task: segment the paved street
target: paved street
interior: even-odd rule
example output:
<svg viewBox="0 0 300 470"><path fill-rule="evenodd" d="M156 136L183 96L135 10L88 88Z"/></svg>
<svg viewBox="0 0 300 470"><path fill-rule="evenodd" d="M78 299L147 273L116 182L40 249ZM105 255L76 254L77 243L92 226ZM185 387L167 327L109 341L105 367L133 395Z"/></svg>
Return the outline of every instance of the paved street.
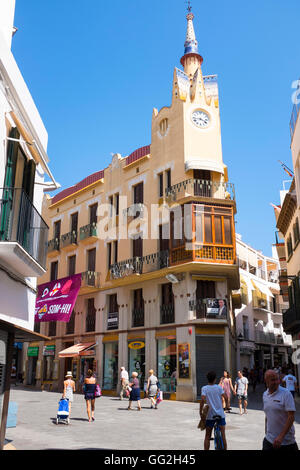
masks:
<svg viewBox="0 0 300 470"><path fill-rule="evenodd" d="M102 397L96 400L95 422L89 423L87 419L84 399L82 395L76 395L73 404L70 425L56 425L55 421L58 401L62 394L29 390L18 386L11 389L11 400L18 403L18 420L16 428L8 428L6 435L7 443L18 450L81 449L91 449L128 450L135 449L158 450L199 450L203 449L204 432L197 429L199 418L199 403L164 401L160 404L158 410L150 410L148 400L142 400L142 412L127 410L128 400L121 401L114 397ZM261 410L261 397L264 390L261 386L255 394L249 393L249 411L247 415L238 415L237 400L233 401L232 413L226 415L228 448L232 450L260 450L264 432L264 414ZM300 400L297 398L296 431L297 442L300 448Z"/></svg>

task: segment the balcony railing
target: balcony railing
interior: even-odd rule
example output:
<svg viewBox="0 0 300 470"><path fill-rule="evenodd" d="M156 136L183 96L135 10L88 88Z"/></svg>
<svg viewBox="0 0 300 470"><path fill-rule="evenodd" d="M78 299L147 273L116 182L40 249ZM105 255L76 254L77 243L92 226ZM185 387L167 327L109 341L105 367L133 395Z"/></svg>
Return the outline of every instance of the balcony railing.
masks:
<svg viewBox="0 0 300 470"><path fill-rule="evenodd" d="M255 331L255 340L257 343L276 344L276 337L274 333L261 331Z"/></svg>
<svg viewBox="0 0 300 470"><path fill-rule="evenodd" d="M61 248L64 248L74 244L77 244L77 231L71 231L61 236Z"/></svg>
<svg viewBox="0 0 300 470"><path fill-rule="evenodd" d="M196 244L191 244L190 250L186 250L186 245L175 248L172 248L170 256L170 264L175 264L183 262L192 261L202 261L233 264L235 263L235 251L233 246L215 245L201 245L194 243Z"/></svg>
<svg viewBox="0 0 300 470"><path fill-rule="evenodd" d="M81 273L81 275L82 280L81 283L81 288L86 287L92 287L99 288L100 286L100 273L93 271L88 271Z"/></svg>
<svg viewBox="0 0 300 470"><path fill-rule="evenodd" d="M226 182L216 182L207 180L195 179L192 178L173 185L165 190L166 197L171 199L173 201L177 201L184 198L191 196L196 196L200 197L209 198L224 199L235 200L235 193L234 184Z"/></svg>
<svg viewBox="0 0 300 470"><path fill-rule="evenodd" d="M91 237L97 237L97 225L94 221L93 223L87 225L80 228L80 241L85 240Z"/></svg>
<svg viewBox="0 0 300 470"><path fill-rule="evenodd" d="M132 327L140 327L144 326L144 308L134 308L132 312Z"/></svg>
<svg viewBox="0 0 300 470"><path fill-rule="evenodd" d="M91 312L87 314L86 319L86 332L91 332L95 331L96 321L96 314L95 312Z"/></svg>
<svg viewBox="0 0 300 470"><path fill-rule="evenodd" d="M54 238L48 242L48 253L55 251L59 251L60 249L60 242L59 238Z"/></svg>
<svg viewBox="0 0 300 470"><path fill-rule="evenodd" d="M114 264L110 266L110 271L111 279L116 279L123 278L130 275L135 274L143 274L165 268L169 266L169 254L168 250L141 257L136 257L123 261Z"/></svg>
<svg viewBox="0 0 300 470"><path fill-rule="evenodd" d="M197 319L212 318L222 320L227 320L227 312L226 301L222 299L207 298L205 299L190 300L189 305L189 310L195 312L195 318Z"/></svg>
<svg viewBox="0 0 300 470"><path fill-rule="evenodd" d="M166 305L161 305L161 314L160 323L163 324L174 323L175 321L175 313L174 304L164 304Z"/></svg>
<svg viewBox="0 0 300 470"><path fill-rule="evenodd" d="M1 199L0 200L0 242L15 242L21 245L26 252L41 266L45 269L46 263L47 246L48 232L48 226L35 208L23 189L7 188L0 188Z"/></svg>

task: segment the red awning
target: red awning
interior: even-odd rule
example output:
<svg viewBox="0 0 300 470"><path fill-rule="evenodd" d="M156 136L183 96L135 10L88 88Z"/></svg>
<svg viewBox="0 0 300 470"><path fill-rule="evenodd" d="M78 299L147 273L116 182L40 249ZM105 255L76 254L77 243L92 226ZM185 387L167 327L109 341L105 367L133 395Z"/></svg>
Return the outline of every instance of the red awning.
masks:
<svg viewBox="0 0 300 470"><path fill-rule="evenodd" d="M77 357L85 354L81 354L83 353L94 346L98 343L92 342L89 343L79 343L72 346L60 352L59 355L60 358L64 358Z"/></svg>

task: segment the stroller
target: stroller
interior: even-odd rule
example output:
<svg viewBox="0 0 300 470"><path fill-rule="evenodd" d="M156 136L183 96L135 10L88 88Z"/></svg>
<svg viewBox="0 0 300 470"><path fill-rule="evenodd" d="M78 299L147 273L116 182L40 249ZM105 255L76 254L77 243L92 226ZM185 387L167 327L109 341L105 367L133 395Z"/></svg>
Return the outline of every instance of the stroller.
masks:
<svg viewBox="0 0 300 470"><path fill-rule="evenodd" d="M62 423L65 424L69 424L69 399L66 399L62 398L61 400L60 398L59 404L56 421L56 424Z"/></svg>

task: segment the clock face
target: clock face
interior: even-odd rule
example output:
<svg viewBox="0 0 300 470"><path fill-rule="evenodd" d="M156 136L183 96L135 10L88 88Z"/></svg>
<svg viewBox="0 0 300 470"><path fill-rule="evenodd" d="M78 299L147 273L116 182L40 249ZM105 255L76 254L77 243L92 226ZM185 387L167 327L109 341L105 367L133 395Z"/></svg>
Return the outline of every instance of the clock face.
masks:
<svg viewBox="0 0 300 470"><path fill-rule="evenodd" d="M210 117L205 111L201 110L197 110L193 112L191 116L192 122L198 127L203 128L207 128L210 124Z"/></svg>

